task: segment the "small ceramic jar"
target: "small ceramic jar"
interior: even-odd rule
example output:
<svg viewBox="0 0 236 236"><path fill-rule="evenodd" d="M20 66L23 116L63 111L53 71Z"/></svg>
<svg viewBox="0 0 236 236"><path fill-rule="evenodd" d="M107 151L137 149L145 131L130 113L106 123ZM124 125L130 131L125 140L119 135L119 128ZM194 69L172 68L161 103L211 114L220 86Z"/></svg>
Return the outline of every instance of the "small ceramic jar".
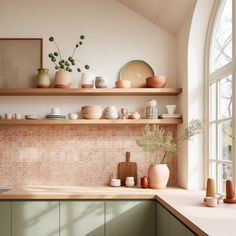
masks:
<svg viewBox="0 0 236 236"><path fill-rule="evenodd" d="M133 187L135 184L134 177L126 177L126 182L125 183L126 187Z"/></svg>
<svg viewBox="0 0 236 236"><path fill-rule="evenodd" d="M148 188L149 184L148 182L148 178L149 177L145 176L141 178L141 187L144 188Z"/></svg>
<svg viewBox="0 0 236 236"><path fill-rule="evenodd" d="M5 115L5 119L8 120L12 120L13 118L13 114L9 113L6 113Z"/></svg>
<svg viewBox="0 0 236 236"><path fill-rule="evenodd" d="M113 187L117 187L121 186L121 180L119 179L111 179L111 181L110 185Z"/></svg>
<svg viewBox="0 0 236 236"><path fill-rule="evenodd" d="M98 88L107 88L108 86L108 82L107 78L100 76L96 76L95 79L95 87Z"/></svg>
<svg viewBox="0 0 236 236"><path fill-rule="evenodd" d="M85 72L87 73L82 73L81 78L81 87L84 88L93 88L94 86L94 81L95 77L93 73Z"/></svg>
<svg viewBox="0 0 236 236"><path fill-rule="evenodd" d="M78 119L78 114L74 113L69 113L68 115L69 119L74 120Z"/></svg>
<svg viewBox="0 0 236 236"><path fill-rule="evenodd" d="M21 113L15 113L14 118L17 120L21 120L23 117Z"/></svg>
<svg viewBox="0 0 236 236"><path fill-rule="evenodd" d="M104 117L104 118L109 119L116 119L120 116L119 115L117 108L114 106L109 106L105 108L103 113Z"/></svg>
<svg viewBox="0 0 236 236"><path fill-rule="evenodd" d="M45 68L40 68L36 71L38 71L37 80L37 87L40 88L46 88L50 87L50 83L51 83L49 76L49 69Z"/></svg>

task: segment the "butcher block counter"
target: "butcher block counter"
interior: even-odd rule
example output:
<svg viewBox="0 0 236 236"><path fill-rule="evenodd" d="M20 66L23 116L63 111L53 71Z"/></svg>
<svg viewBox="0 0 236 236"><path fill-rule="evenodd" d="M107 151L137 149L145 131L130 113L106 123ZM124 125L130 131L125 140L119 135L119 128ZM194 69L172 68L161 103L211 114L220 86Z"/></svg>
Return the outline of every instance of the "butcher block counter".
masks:
<svg viewBox="0 0 236 236"><path fill-rule="evenodd" d="M52 186L35 186L33 187L19 187L0 194L0 203L9 202L13 203L25 201L26 202L42 202L46 201L53 202L72 202L72 203L90 200L90 202L99 201L108 202L107 205L117 202L122 205L128 202L150 202L158 204L165 210L179 220L186 228L182 233L177 233L175 228L175 236L179 235L183 236L196 235L204 235L219 236L234 235L234 228L236 224L236 205L227 205L222 202L215 208L206 207L203 200L206 191L189 191L178 188L169 188L162 190L145 189L137 188L113 187L100 187L96 186L86 187L70 186L66 187ZM155 207L158 212L158 205L151 205ZM155 213L156 217L158 223L158 213ZM162 235L156 233L152 235ZM156 232L159 229L157 225ZM182 228L178 227L181 232ZM108 225L105 229L109 229ZM159 226L162 227L163 223ZM172 235L171 233L166 235Z"/></svg>

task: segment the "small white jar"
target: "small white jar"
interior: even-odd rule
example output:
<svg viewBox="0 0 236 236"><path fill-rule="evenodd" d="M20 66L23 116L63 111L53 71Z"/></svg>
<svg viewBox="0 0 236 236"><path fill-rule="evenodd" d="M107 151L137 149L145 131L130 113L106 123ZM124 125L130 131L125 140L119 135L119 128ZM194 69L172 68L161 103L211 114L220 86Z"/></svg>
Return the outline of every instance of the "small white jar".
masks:
<svg viewBox="0 0 236 236"><path fill-rule="evenodd" d="M117 187L121 186L121 180L119 179L114 179L116 178L112 179L111 180L110 186L111 185L113 187Z"/></svg>
<svg viewBox="0 0 236 236"><path fill-rule="evenodd" d="M78 114L74 113L69 113L68 115L69 119L74 120L78 119Z"/></svg>
<svg viewBox="0 0 236 236"><path fill-rule="evenodd" d="M125 183L126 187L133 187L135 184L134 177L126 177L126 182Z"/></svg>

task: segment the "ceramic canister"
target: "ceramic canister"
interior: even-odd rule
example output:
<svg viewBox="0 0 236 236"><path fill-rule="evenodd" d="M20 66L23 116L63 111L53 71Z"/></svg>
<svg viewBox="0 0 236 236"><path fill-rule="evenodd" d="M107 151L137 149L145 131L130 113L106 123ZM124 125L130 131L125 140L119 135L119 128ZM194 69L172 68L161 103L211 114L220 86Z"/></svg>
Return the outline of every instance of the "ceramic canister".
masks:
<svg viewBox="0 0 236 236"><path fill-rule="evenodd" d="M51 83L49 76L49 69L45 68L40 68L36 71L38 71L37 80L37 87L40 88L46 88L50 87L50 83Z"/></svg>
<svg viewBox="0 0 236 236"><path fill-rule="evenodd" d="M103 113L105 118L108 119L116 119L120 116L119 115L117 108L114 106L109 106L104 109L104 113Z"/></svg>
<svg viewBox="0 0 236 236"><path fill-rule="evenodd" d="M107 78L100 76L96 76L95 79L95 87L98 88L107 88L108 86L108 82Z"/></svg>
<svg viewBox="0 0 236 236"><path fill-rule="evenodd" d="M84 84L85 85L92 87L94 86L94 81L95 77L93 73L87 72L83 73L81 75L81 84L82 88Z"/></svg>

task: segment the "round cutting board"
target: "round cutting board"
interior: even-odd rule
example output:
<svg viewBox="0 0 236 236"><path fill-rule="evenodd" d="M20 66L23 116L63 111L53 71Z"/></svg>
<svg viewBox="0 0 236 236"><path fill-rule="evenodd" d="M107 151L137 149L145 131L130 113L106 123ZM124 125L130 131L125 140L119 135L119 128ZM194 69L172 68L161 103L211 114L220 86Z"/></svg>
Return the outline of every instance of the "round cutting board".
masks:
<svg viewBox="0 0 236 236"><path fill-rule="evenodd" d="M121 69L119 75L119 79L122 80L127 80L131 81L131 87L134 88L139 88L146 87L146 78L152 76L154 76L154 72L150 65L145 62L141 60L133 60L124 65Z"/></svg>

